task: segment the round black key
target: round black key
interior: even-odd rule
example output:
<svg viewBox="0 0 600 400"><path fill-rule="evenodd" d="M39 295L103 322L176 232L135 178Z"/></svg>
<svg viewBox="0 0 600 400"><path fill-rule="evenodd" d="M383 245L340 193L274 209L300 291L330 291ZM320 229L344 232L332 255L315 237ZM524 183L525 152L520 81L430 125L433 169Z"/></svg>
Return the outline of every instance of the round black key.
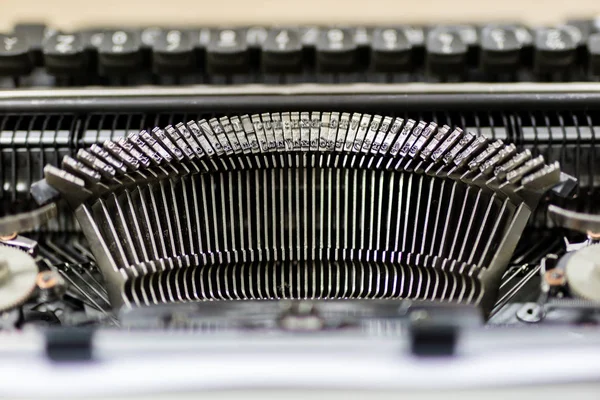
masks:
<svg viewBox="0 0 600 400"><path fill-rule="evenodd" d="M249 50L246 40L246 32L241 29L219 29L211 32L209 42L206 48L206 68L209 73L216 74L227 74L247 72L250 68Z"/></svg>
<svg viewBox="0 0 600 400"><path fill-rule="evenodd" d="M153 72L157 74L175 75L193 71L196 66L195 50L191 38L190 32L183 30L174 29L170 30L162 30L155 39L152 48L152 60Z"/></svg>
<svg viewBox="0 0 600 400"><path fill-rule="evenodd" d="M343 72L352 71L357 69L357 46L353 38L353 34L349 29L337 28L329 28L320 31L316 45L316 58L319 71L324 72Z"/></svg>
<svg viewBox="0 0 600 400"><path fill-rule="evenodd" d="M411 66L411 56L412 46L408 38L404 29L391 27L376 28L373 33L371 63L373 70L381 72L400 72L409 70Z"/></svg>
<svg viewBox="0 0 600 400"><path fill-rule="evenodd" d="M267 37L262 46L262 65L265 72L279 73L294 72L299 72L302 68L303 51L300 34L297 30L289 28L276 28L269 31Z"/></svg>
<svg viewBox="0 0 600 400"><path fill-rule="evenodd" d="M507 26L485 26L481 32L481 51L480 62L483 69L491 73L513 72L520 62L520 53L522 46L520 41L518 40L516 31L513 27Z"/></svg>
<svg viewBox="0 0 600 400"><path fill-rule="evenodd" d="M535 40L534 66L537 73L542 74L551 74L557 72L563 72L569 68L574 64L578 42L571 32L563 27L556 28L546 28L536 31Z"/></svg>
<svg viewBox="0 0 600 400"><path fill-rule="evenodd" d="M48 38L44 43L43 48L44 63L48 72L53 75L68 75L84 73L88 67L88 55L85 51L81 35L77 33L69 34L56 34Z"/></svg>
<svg viewBox="0 0 600 400"><path fill-rule="evenodd" d="M142 57L140 36L138 32L122 30L111 30L103 32L100 44L98 48L98 55L99 73L102 75L126 75L140 70L142 66Z"/></svg>
<svg viewBox="0 0 600 400"><path fill-rule="evenodd" d="M465 72L466 64L466 59L468 48L458 32L444 29L434 29L429 32L427 36L426 47L426 60L428 72L433 75L446 77L452 75L461 75Z"/></svg>
<svg viewBox="0 0 600 400"><path fill-rule="evenodd" d="M29 47L24 36L20 35L10 35L0 34L0 76L20 76L29 74L33 67L31 58L29 52Z"/></svg>

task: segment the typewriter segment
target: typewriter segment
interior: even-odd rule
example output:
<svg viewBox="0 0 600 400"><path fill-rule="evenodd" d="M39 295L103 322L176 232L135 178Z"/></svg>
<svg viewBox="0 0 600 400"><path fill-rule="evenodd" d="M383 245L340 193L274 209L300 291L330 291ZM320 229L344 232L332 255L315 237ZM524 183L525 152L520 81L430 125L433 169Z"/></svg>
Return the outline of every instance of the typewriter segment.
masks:
<svg viewBox="0 0 600 400"><path fill-rule="evenodd" d="M266 299L410 299L478 303L488 295L488 302L494 300L498 284L528 219L545 192L562 182L558 163L546 164L542 156L533 157L529 151L517 152L515 146L433 122L354 113L322 112L286 112L235 116L183 122L136 133L79 150L74 157L64 156L60 168L46 166L44 181L34 184L33 193L56 189L72 208L108 285L111 303L115 306L210 300Z"/></svg>
<svg viewBox="0 0 600 400"><path fill-rule="evenodd" d="M471 311L483 314L486 326L552 323L600 323L598 256L600 197L600 22L586 19L535 27L515 22L493 23L412 24L402 20L390 25L198 26L98 26L69 31L40 24L18 24L0 36L0 330L33 326L92 327L196 327L218 314L227 326L265 314L281 323L290 312L337 313L363 321L426 305L446 322ZM186 310L191 310L188 321L175 318ZM337 325L324 316L318 326Z"/></svg>

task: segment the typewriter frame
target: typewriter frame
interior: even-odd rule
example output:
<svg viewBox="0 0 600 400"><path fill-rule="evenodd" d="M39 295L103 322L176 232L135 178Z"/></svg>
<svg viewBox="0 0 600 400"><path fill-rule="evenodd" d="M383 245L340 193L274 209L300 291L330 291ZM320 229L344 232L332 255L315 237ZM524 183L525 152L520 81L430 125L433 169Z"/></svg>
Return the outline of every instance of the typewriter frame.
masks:
<svg viewBox="0 0 600 400"><path fill-rule="evenodd" d="M260 112L282 110L302 110L346 108L358 112L376 109L381 112L389 110L419 111L437 109L455 110L463 108L490 109L564 109L566 101L570 109L587 109L600 107L600 83L506 83L490 84L472 83L440 84L412 83L408 84L336 84L260 85L242 85L220 86L200 85L184 87L150 86L135 88L116 88L24 89L0 91L0 108L6 112L33 111L71 111L152 111L239 112Z"/></svg>

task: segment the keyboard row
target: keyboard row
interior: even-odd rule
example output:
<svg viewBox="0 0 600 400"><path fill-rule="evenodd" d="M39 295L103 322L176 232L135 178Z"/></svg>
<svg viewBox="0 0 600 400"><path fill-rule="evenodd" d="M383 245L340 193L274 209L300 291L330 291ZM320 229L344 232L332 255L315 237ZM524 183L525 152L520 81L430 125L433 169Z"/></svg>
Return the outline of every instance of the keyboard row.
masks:
<svg viewBox="0 0 600 400"><path fill-rule="evenodd" d="M10 34L0 34L0 75L3 87L20 86L167 83L265 83L383 81L424 81L437 82L460 81L549 81L598 80L600 76L600 22L577 20L555 27L530 28L520 24L468 25L352 27L315 27L175 28L171 27L88 29L72 32L61 32L40 24L17 24ZM156 81L156 77L172 77L172 81Z"/></svg>

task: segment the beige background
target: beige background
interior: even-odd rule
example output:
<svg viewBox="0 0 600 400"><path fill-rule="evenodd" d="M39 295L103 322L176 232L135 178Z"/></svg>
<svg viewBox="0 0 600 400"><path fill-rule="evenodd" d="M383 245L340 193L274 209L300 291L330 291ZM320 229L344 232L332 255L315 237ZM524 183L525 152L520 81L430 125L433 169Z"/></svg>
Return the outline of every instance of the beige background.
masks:
<svg viewBox="0 0 600 400"><path fill-rule="evenodd" d="M275 24L308 22L328 24L335 23L385 23L414 22L421 23L445 21L468 22L472 21L512 19L537 24L553 24L570 17L592 17L600 14L600 0L369 0L365 1L351 0L119 0L0 0L0 30L8 30L15 21L41 20L63 29L102 24L143 25L155 24L174 25L199 24L209 25L230 24Z"/></svg>

